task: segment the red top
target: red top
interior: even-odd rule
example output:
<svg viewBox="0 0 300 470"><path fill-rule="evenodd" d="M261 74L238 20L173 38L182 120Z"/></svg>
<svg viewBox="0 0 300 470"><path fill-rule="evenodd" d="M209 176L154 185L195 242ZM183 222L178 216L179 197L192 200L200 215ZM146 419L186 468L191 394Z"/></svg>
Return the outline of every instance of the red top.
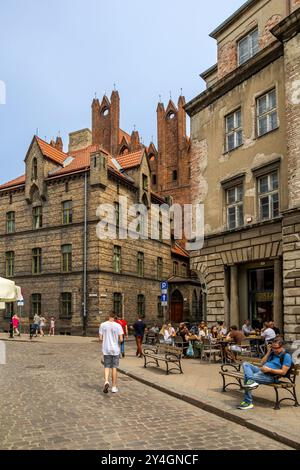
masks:
<svg viewBox="0 0 300 470"><path fill-rule="evenodd" d="M123 330L124 334L126 334L126 330L127 322L123 319L119 319L121 320L116 320L117 323L120 324Z"/></svg>

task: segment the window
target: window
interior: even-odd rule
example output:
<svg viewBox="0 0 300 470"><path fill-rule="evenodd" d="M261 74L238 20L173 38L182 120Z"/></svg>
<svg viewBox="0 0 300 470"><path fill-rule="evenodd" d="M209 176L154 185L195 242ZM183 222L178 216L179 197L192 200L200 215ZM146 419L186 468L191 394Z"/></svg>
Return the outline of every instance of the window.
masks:
<svg viewBox="0 0 300 470"><path fill-rule="evenodd" d="M117 202L114 203L115 216L115 220L117 232L117 236L118 235L118 231L120 226L120 204Z"/></svg>
<svg viewBox="0 0 300 470"><path fill-rule="evenodd" d="M187 266L184 262L181 267L181 276L183 277L187 277Z"/></svg>
<svg viewBox="0 0 300 470"><path fill-rule="evenodd" d="M259 52L259 36L258 29L255 29L242 39L238 42L238 64L241 65L247 61L251 58L257 53Z"/></svg>
<svg viewBox="0 0 300 470"><path fill-rule="evenodd" d="M243 187L244 186L240 185L235 187L229 188L226 192L227 214L227 226L229 230L234 229L240 227L244 225L243 204Z"/></svg>
<svg viewBox="0 0 300 470"><path fill-rule="evenodd" d="M114 293L113 296L113 310L116 315L121 316L122 316L122 294L120 293Z"/></svg>
<svg viewBox="0 0 300 470"><path fill-rule="evenodd" d="M12 251L8 251L10 252L6 252L6 277L12 277L14 276L15 264L15 253Z"/></svg>
<svg viewBox="0 0 300 470"><path fill-rule="evenodd" d="M267 220L272 219L279 216L279 190L278 171L276 171L258 178L259 211L261 220Z"/></svg>
<svg viewBox="0 0 300 470"><path fill-rule="evenodd" d="M72 201L64 201L62 204L62 214L63 224L67 225L72 223L73 221L73 212Z"/></svg>
<svg viewBox="0 0 300 470"><path fill-rule="evenodd" d="M65 192L69 192L69 182L66 182L65 185Z"/></svg>
<svg viewBox="0 0 300 470"><path fill-rule="evenodd" d="M277 108L277 103L276 90L274 89L257 99L257 132L258 136L262 136L269 132L270 132L278 127Z"/></svg>
<svg viewBox="0 0 300 470"><path fill-rule="evenodd" d="M163 258L159 257L157 259L157 278L158 280L162 280L163 278Z"/></svg>
<svg viewBox="0 0 300 470"><path fill-rule="evenodd" d="M115 247L114 245L114 256L113 260L114 270L115 273L121 273L121 247L116 245Z"/></svg>
<svg viewBox="0 0 300 470"><path fill-rule="evenodd" d="M172 174L172 181L175 182L177 181L178 177L178 175L177 170L174 170Z"/></svg>
<svg viewBox="0 0 300 470"><path fill-rule="evenodd" d="M174 261L173 264L173 275L176 276L179 274L179 265L177 261Z"/></svg>
<svg viewBox="0 0 300 470"><path fill-rule="evenodd" d="M33 208L33 229L38 229L42 227L42 207L40 206Z"/></svg>
<svg viewBox="0 0 300 470"><path fill-rule="evenodd" d="M152 176L152 184L154 187L157 183L157 177L154 173Z"/></svg>
<svg viewBox="0 0 300 470"><path fill-rule="evenodd" d="M159 225L159 240L162 241L163 239L163 224L160 220Z"/></svg>
<svg viewBox="0 0 300 470"><path fill-rule="evenodd" d="M42 249L40 248L34 248L32 251L32 274L40 274L42 271Z"/></svg>
<svg viewBox="0 0 300 470"><path fill-rule="evenodd" d="M12 204L13 202L13 197L11 193L9 196L9 204Z"/></svg>
<svg viewBox="0 0 300 470"><path fill-rule="evenodd" d="M226 151L230 151L242 145L243 141L243 136L241 118L241 109L240 109L225 117L226 123Z"/></svg>
<svg viewBox="0 0 300 470"><path fill-rule="evenodd" d="M4 318L9 319L11 319L14 314L14 302L9 302L11 303L6 303L5 306Z"/></svg>
<svg viewBox="0 0 300 470"><path fill-rule="evenodd" d="M35 157L32 162L32 181L33 181L37 180L38 174L37 164L37 160Z"/></svg>
<svg viewBox="0 0 300 470"><path fill-rule="evenodd" d="M6 228L7 234L10 234L15 232L15 212L8 212L6 216L7 226Z"/></svg>
<svg viewBox="0 0 300 470"><path fill-rule="evenodd" d="M61 293L60 306L60 318L63 319L71 319L72 317L72 294L70 293Z"/></svg>
<svg viewBox="0 0 300 470"><path fill-rule="evenodd" d="M62 245L61 249L62 259L62 271L65 272L71 272L72 270L72 245L70 244L66 245Z"/></svg>
<svg viewBox="0 0 300 470"><path fill-rule="evenodd" d="M142 252L138 252L137 259L137 272L138 276L143 277L144 277L144 253Z"/></svg>
<svg viewBox="0 0 300 470"><path fill-rule="evenodd" d="M35 314L40 315L41 315L42 311L41 306L41 298L42 300L41 294L37 293L35 293L31 295L31 315L29 315L33 318Z"/></svg>
<svg viewBox="0 0 300 470"><path fill-rule="evenodd" d="M137 305L138 315L142 316L141 317L141 318L145 318L145 296L141 294L139 295L138 296Z"/></svg>
<svg viewBox="0 0 300 470"><path fill-rule="evenodd" d="M148 178L147 176L143 174L143 190L147 191L148 189Z"/></svg>

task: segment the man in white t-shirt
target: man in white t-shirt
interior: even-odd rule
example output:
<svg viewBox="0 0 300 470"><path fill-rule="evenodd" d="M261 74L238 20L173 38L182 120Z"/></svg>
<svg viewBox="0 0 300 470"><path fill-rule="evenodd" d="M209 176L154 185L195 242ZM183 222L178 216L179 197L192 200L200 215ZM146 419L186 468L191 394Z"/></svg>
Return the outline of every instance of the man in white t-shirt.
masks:
<svg viewBox="0 0 300 470"><path fill-rule="evenodd" d="M112 393L118 393L117 382L117 369L119 365L120 349L119 343L123 341L123 330L120 324L114 322L115 314L111 313L108 321L105 322L100 325L99 332L100 341L102 341L102 350L104 358L104 378L105 382L103 392L108 394L109 386L109 375L111 369L112 371Z"/></svg>

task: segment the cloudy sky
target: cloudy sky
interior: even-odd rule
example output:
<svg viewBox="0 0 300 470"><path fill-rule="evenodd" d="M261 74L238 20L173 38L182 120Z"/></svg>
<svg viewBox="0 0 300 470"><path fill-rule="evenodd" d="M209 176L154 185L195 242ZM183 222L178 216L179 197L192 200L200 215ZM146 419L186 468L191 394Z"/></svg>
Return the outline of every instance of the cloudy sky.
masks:
<svg viewBox="0 0 300 470"><path fill-rule="evenodd" d="M121 127L130 133L135 125L146 144L153 138L156 143L156 106L160 94L166 103L171 95L176 103L181 87L187 101L203 91L204 85L198 74L216 62L216 42L208 36L211 31L243 4L243 0L131 0L8 0L1 0L0 25L0 80L6 84L6 105L0 105L0 184L24 173L24 157L37 128L40 137L49 140L60 131L66 148L68 132L91 126L90 105L95 93L100 97L105 93L110 94L115 83L121 98Z"/></svg>

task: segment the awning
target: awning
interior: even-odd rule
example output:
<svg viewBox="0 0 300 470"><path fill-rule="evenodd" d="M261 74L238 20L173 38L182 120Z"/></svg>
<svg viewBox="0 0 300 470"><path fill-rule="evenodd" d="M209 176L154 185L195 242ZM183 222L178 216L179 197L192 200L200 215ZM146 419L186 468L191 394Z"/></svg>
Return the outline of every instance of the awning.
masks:
<svg viewBox="0 0 300 470"><path fill-rule="evenodd" d="M19 300L23 300L21 289L20 287L16 285L13 281L3 278L0 277L0 304L18 301Z"/></svg>

